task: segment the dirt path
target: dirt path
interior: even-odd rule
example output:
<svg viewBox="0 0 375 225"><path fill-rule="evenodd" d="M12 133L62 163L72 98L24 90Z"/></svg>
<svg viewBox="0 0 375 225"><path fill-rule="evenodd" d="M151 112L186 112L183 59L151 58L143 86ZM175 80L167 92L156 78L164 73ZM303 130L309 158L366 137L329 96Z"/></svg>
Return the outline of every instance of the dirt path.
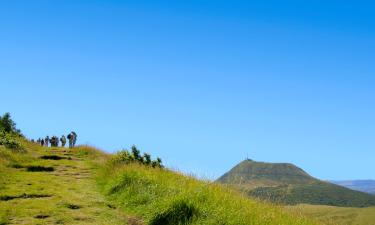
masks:
<svg viewBox="0 0 375 225"><path fill-rule="evenodd" d="M6 218L6 222L0 222L0 224L106 224L127 224L127 218L118 210L104 199L97 189L94 178L96 168L84 157L79 155L74 152L67 149L45 149L42 151L33 152L33 160L16 165L8 166L5 171L1 172L0 176L7 175L6 179L5 186L0 189L0 210Z"/></svg>

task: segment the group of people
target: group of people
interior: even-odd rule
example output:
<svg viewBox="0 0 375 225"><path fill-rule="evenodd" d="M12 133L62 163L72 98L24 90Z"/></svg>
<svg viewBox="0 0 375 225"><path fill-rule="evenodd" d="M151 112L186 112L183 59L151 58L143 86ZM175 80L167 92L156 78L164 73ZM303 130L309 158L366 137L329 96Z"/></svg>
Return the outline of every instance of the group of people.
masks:
<svg viewBox="0 0 375 225"><path fill-rule="evenodd" d="M68 138L69 144L69 148L71 148L75 147L77 139L77 134L73 131L67 135L67 137L64 136L66 135L62 135L59 139L57 136L52 136L51 138L48 136L47 136L43 139L44 138L40 138L36 141L42 146L46 146L47 147L49 146L54 147L58 147L60 142L61 142L61 147L65 147Z"/></svg>

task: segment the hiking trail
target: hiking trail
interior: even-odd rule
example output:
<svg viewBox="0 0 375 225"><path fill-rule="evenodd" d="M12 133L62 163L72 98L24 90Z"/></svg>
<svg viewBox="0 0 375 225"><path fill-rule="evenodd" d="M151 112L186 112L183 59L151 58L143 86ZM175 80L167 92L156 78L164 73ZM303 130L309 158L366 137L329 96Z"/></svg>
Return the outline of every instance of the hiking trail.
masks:
<svg viewBox="0 0 375 225"><path fill-rule="evenodd" d="M4 222L0 220L0 224L113 224L128 224L129 218L125 216L122 212L110 203L105 200L103 195L99 191L95 179L95 173L98 167L84 155L75 149L59 148L44 148L39 147L34 151L27 153L32 155L30 159L20 164L9 165L5 167L6 171L0 171L2 175L6 174L4 185L0 186L0 210L6 219Z"/></svg>

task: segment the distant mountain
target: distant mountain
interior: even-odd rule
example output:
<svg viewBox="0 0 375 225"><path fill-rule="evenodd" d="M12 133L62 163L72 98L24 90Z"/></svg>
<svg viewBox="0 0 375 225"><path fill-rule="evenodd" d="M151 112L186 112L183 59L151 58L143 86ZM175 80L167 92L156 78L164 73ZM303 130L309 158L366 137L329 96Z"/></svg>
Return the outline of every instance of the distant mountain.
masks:
<svg viewBox="0 0 375 225"><path fill-rule="evenodd" d="M244 160L218 179L217 182L231 186L245 192L250 196L266 200L288 204L297 204L301 203L323 205L355 207L360 207L375 206L375 196L346 188L341 186L319 180L311 176L300 168L290 163L272 163L258 162L251 160Z"/></svg>
<svg viewBox="0 0 375 225"><path fill-rule="evenodd" d="M338 185L346 187L350 189L364 192L369 193L375 195L375 180L348 180L344 181L328 181L337 185Z"/></svg>

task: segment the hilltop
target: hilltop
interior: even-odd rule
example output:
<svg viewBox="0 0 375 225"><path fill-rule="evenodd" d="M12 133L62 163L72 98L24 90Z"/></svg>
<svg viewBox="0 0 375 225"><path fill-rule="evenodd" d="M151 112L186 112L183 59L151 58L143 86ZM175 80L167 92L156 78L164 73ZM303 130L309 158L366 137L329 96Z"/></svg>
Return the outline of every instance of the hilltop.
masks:
<svg viewBox="0 0 375 225"><path fill-rule="evenodd" d="M173 224L226 224L230 225L253 224L304 225L318 224L305 218L290 212L280 207L250 199L244 197L238 192L207 181L203 181L163 168L150 166L146 164L122 162L121 159L135 157L125 152L114 155L110 155L89 146L79 146L73 149L55 147L51 148L42 147L37 144L28 142L24 138L12 136L15 146L0 144L0 224L131 224L135 225L140 224L164 225Z"/></svg>
<svg viewBox="0 0 375 225"><path fill-rule="evenodd" d="M294 165L289 163L274 163L258 162L248 159L243 161L234 167L228 172L221 176L217 181L221 183L234 184L239 185L244 187L242 188L248 188L252 189L257 187L270 186L268 187L277 186L291 184L301 184L310 183L315 181L315 179L301 169Z"/></svg>
<svg viewBox="0 0 375 225"><path fill-rule="evenodd" d="M230 185L244 192L249 196L271 201L289 204L297 204L302 203L320 205L342 206L351 207L360 207L375 206L375 196L357 191L319 180L311 176L300 168L292 164L286 163L272 163L258 162L251 160L244 160L222 176L216 181L219 183Z"/></svg>

